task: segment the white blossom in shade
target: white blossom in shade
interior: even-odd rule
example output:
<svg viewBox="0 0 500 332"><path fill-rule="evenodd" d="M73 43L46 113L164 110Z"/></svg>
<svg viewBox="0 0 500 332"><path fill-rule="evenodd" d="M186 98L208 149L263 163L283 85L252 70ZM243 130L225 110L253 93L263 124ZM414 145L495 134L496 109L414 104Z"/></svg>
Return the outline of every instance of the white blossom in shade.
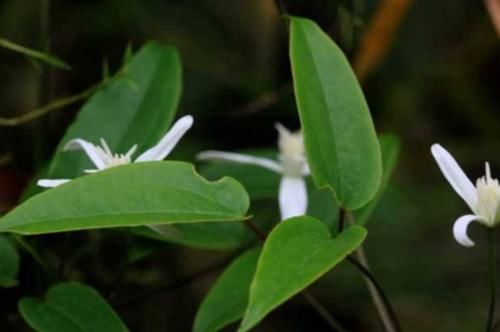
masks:
<svg viewBox="0 0 500 332"><path fill-rule="evenodd" d="M466 203L473 213L459 217L454 224L453 229L453 233L456 240L462 245L468 247L472 247L475 243L471 240L467 234L467 228L471 222L476 221L485 226L490 227L494 227L500 223L500 186L497 178L492 178L489 163L485 162L485 175L477 179L475 187L473 184L462 170L453 157L442 147L438 143L431 146L431 151L437 163L443 174L453 188L457 193Z"/></svg>
<svg viewBox="0 0 500 332"><path fill-rule="evenodd" d="M74 139L70 141L65 145L64 150L68 150L83 149L96 168L83 171L87 173L92 173L113 167L126 164L148 161L163 160L174 148L182 137L191 127L193 123L193 116L187 115L178 120L156 145L152 147L140 155L134 160L131 159L137 148L137 144L133 146L124 154L113 153L104 139L100 138L101 145L96 145L82 139ZM36 183L42 187L55 187L70 181L70 179L41 179Z"/></svg>
<svg viewBox="0 0 500 332"><path fill-rule="evenodd" d="M220 160L245 164L256 165L272 171L282 175L278 197L281 215L281 221L296 216L300 216L306 214L308 200L306 184L304 177L309 175L310 171L306 159L302 134L300 131L296 132L291 132L279 123L275 126L279 134L278 143L279 150L278 161L270 159L228 152L216 151L205 151L198 154L196 159L203 160Z"/></svg>

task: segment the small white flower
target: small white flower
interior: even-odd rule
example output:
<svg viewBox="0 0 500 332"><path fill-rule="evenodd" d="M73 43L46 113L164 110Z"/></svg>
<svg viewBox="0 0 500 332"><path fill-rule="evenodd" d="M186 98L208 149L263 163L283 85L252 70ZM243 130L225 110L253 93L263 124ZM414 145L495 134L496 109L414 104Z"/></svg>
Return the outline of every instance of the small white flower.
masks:
<svg viewBox="0 0 500 332"><path fill-rule="evenodd" d="M301 132L291 132L279 123L275 125L279 135L278 143L279 151L278 161L257 157L234 153L218 151L207 151L199 153L196 157L200 160L221 160L247 164L257 165L282 175L279 191L279 201L281 216L281 221L296 216L300 216L306 213L308 197L304 176L310 175L310 171L307 162L304 149L303 137Z"/></svg>
<svg viewBox="0 0 500 332"><path fill-rule="evenodd" d="M82 139L74 139L68 142L64 148L65 151L79 149L83 149L96 167L96 169L84 170L87 173L92 173L116 166L127 164L134 162L139 162L159 160L163 160L173 149L186 132L190 129L193 123L193 117L188 114L177 121L173 126L156 145L146 151L132 161L132 156L138 147L135 144L127 153L123 154L113 153L110 149L105 140L101 138L101 146L97 146L89 142ZM55 187L70 181L70 179L42 179L36 183L42 187Z"/></svg>
<svg viewBox="0 0 500 332"><path fill-rule="evenodd" d="M464 215L457 219L453 228L453 233L456 240L464 246L469 247L474 246L474 242L468 237L467 232L468 225L472 222L476 221L488 227L494 227L500 223L500 186L498 180L491 177L491 171L487 161L485 165L485 176L477 179L475 187L473 184L462 170L453 157L442 147L438 144L434 144L431 148L432 153L446 179L461 198L467 203L473 214Z"/></svg>

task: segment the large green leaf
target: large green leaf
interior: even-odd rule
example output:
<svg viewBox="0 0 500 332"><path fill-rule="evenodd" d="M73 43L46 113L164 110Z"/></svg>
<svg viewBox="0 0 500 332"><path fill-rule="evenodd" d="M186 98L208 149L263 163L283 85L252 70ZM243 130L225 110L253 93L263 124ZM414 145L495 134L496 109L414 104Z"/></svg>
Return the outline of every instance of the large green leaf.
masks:
<svg viewBox="0 0 500 332"><path fill-rule="evenodd" d="M15 247L12 244L5 236L0 236L0 287L8 288L17 285L17 281L16 279L19 267L19 263L20 259Z"/></svg>
<svg viewBox="0 0 500 332"><path fill-rule="evenodd" d="M350 227L336 237L332 239L329 231L325 224L314 218L304 216L290 219L280 223L269 235L264 245L251 286L249 303L242 322L239 331L247 331L253 327L271 311L278 306L305 288L331 269L357 248L362 242L366 236L366 230L358 226Z"/></svg>
<svg viewBox="0 0 500 332"><path fill-rule="evenodd" d="M261 251L259 247L246 252L240 256L226 269L213 286L202 303L197 313L194 324L193 332L215 332L243 317L246 308L248 303L249 289L256 268L257 262Z"/></svg>
<svg viewBox="0 0 500 332"><path fill-rule="evenodd" d="M232 178L224 178L216 182L210 183L194 172L192 165L182 162L164 161L131 164L112 168L94 174L81 177L31 198L8 214L0 220L0 231L16 232L26 234L36 234L95 228L218 221L234 221L244 219L249 205L249 199L243 187Z"/></svg>
<svg viewBox="0 0 500 332"><path fill-rule="evenodd" d="M351 210L361 207L374 197L379 185L381 177L381 162L380 149L369 110L361 89L347 60L339 48L313 21L303 18L291 17L290 55L293 75L295 95L304 134L304 140L312 175L318 187L329 187L334 193L339 206Z"/></svg>
<svg viewBox="0 0 500 332"><path fill-rule="evenodd" d="M33 329L39 332L124 332L129 331L119 317L100 295L92 288L88 286L72 282L54 286L47 293L44 301L36 298L26 297L20 300L19 307L22 316Z"/></svg>
<svg viewBox="0 0 500 332"><path fill-rule="evenodd" d="M384 135L380 135L379 139L381 148L383 168L382 179L381 184L375 196L368 204L357 210L353 211L357 224L361 225L365 225L377 205L387 186L397 162L400 148L400 143L397 137L386 134Z"/></svg>
<svg viewBox="0 0 500 332"><path fill-rule="evenodd" d="M71 178L81 175L84 169L88 169L91 165L88 157L82 151L70 152L62 152L63 148L68 141L75 138L82 138L97 144L100 138L104 138L113 151L125 153L135 144L139 144L136 155L156 144L157 142L169 128L175 113L181 93L181 65L177 51L173 48L150 42L143 47L127 64L121 73L91 97L78 114L77 118L67 131L59 145L48 173L48 177L57 178Z"/></svg>

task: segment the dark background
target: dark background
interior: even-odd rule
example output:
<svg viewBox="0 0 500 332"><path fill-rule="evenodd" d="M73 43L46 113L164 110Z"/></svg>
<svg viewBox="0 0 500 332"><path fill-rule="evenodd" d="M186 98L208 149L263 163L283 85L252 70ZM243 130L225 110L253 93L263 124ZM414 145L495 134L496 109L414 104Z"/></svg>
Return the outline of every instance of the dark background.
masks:
<svg viewBox="0 0 500 332"><path fill-rule="evenodd" d="M438 141L449 150L473 179L483 174L484 160L490 161L494 175L500 173L499 134L500 43L481 1L431 0L408 1L408 10L400 13L401 20L393 37L382 35L376 45L388 42L385 55L362 77L364 90L378 131L394 133L402 140L402 154L392 181L368 227L367 252L374 271L389 294L406 331L478 331L486 317L488 297L485 230L472 225L470 231L478 246L470 249L459 246L452 237L451 228L455 219L468 209L442 177L430 154L430 145ZM14 117L54 100L80 92L101 81L104 58L113 70L119 69L125 48L131 43L136 50L146 41L152 39L176 46L181 52L184 70L183 95L179 112L194 114L195 126L172 158L191 160L194 153L206 148L230 149L273 146L277 137L272 123L279 120L292 128L298 128L298 119L291 90L286 25L280 18L275 3L270 0L208 0L176 1L90 0L84 1L0 0L0 36L29 47L43 50L49 41L51 51L72 66L71 72L48 68L11 51L0 49L0 117ZM132 331L188 331L199 303L219 271L214 271L194 280L185 277L233 254L197 250L171 245L147 243L157 249L154 254L132 266L124 267L118 264L130 239L118 231L93 231L46 236L30 239L49 264L63 269L60 275L67 279L82 280L98 288L111 302ZM13 207L27 182L48 162L55 146L81 105L75 104L23 125L12 127L0 127L0 208L3 213ZM362 50L360 46L382 1L364 0L347 1L333 0L285 1L289 13L314 19L340 44L350 59L355 60ZM361 278L349 266L342 264L316 283L311 290L344 325L354 331L379 331L376 315ZM0 291L0 327L3 332L28 330L17 314L16 301L21 294L41 295L52 281L27 254L23 254L19 288ZM271 314L256 331L327 331L321 319L298 297ZM126 298L141 293L140 298Z"/></svg>

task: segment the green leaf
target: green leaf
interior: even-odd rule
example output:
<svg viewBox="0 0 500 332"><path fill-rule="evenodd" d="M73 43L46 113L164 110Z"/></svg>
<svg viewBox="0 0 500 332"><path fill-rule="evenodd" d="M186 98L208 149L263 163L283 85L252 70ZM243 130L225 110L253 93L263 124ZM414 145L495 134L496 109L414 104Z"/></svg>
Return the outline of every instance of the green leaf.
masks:
<svg viewBox="0 0 500 332"><path fill-rule="evenodd" d="M8 239L4 236L0 236L0 287L9 288L17 285L16 277L19 269L19 264L20 260L16 249Z"/></svg>
<svg viewBox="0 0 500 332"><path fill-rule="evenodd" d="M333 239L326 225L320 221L311 217L305 216L288 219L280 223L268 236L258 262L257 269L251 286L249 304L239 331L247 331L253 327L275 308L308 286L339 263L359 246L366 236L366 230L358 226L350 227Z"/></svg>
<svg viewBox="0 0 500 332"><path fill-rule="evenodd" d="M291 17L290 54L295 94L302 126L309 165L316 185L321 188L328 187L333 191L339 205L350 211L361 207L374 197L381 180L381 162L380 149L369 110L361 89L347 60L339 48L313 21L303 18Z"/></svg>
<svg viewBox="0 0 500 332"><path fill-rule="evenodd" d="M47 293L44 301L36 298L28 297L22 298L19 303L19 309L23 317L30 326L35 330L39 332L124 332L129 331L119 317L101 296L92 287L73 282L56 285L51 288Z"/></svg>
<svg viewBox="0 0 500 332"><path fill-rule="evenodd" d="M397 137L388 134L384 135L380 135L379 139L381 148L383 168L382 179L381 184L375 196L368 204L357 210L353 211L354 216L357 224L362 225L366 224L381 198L388 184L394 169L396 165L400 149L400 143Z"/></svg>
<svg viewBox="0 0 500 332"><path fill-rule="evenodd" d="M194 324L193 332L215 332L243 317L248 301L249 288L254 274L259 256L261 251L260 248L255 248L246 252L233 261L226 269L213 286L203 301L197 313Z"/></svg>
<svg viewBox="0 0 500 332"><path fill-rule="evenodd" d="M96 92L82 108L73 124L69 128L58 146L55 156L49 170L49 178L72 178L82 175L83 169L94 168L88 157L82 151L68 152L62 152L63 148L70 139L81 138L94 143L99 143L100 138L104 138L114 152L125 153L135 144L139 145L135 156L155 145L170 127L179 101L181 90L181 65L177 50L150 41L129 62L117 78L110 79L108 84Z"/></svg>
<svg viewBox="0 0 500 332"><path fill-rule="evenodd" d="M195 173L192 165L182 162L165 161L167 162L145 162L114 167L97 173L81 177L33 197L0 219L0 231L4 231L28 234L37 234L96 228L183 223L244 220L249 204L249 199L243 187L235 179L227 178L211 183Z"/></svg>
<svg viewBox="0 0 500 332"><path fill-rule="evenodd" d="M31 49L15 43L11 41L6 39L0 38L0 47L2 47L10 50L44 62L55 67L62 68L60 69L70 70L71 68L70 66L55 56L50 54Z"/></svg>

